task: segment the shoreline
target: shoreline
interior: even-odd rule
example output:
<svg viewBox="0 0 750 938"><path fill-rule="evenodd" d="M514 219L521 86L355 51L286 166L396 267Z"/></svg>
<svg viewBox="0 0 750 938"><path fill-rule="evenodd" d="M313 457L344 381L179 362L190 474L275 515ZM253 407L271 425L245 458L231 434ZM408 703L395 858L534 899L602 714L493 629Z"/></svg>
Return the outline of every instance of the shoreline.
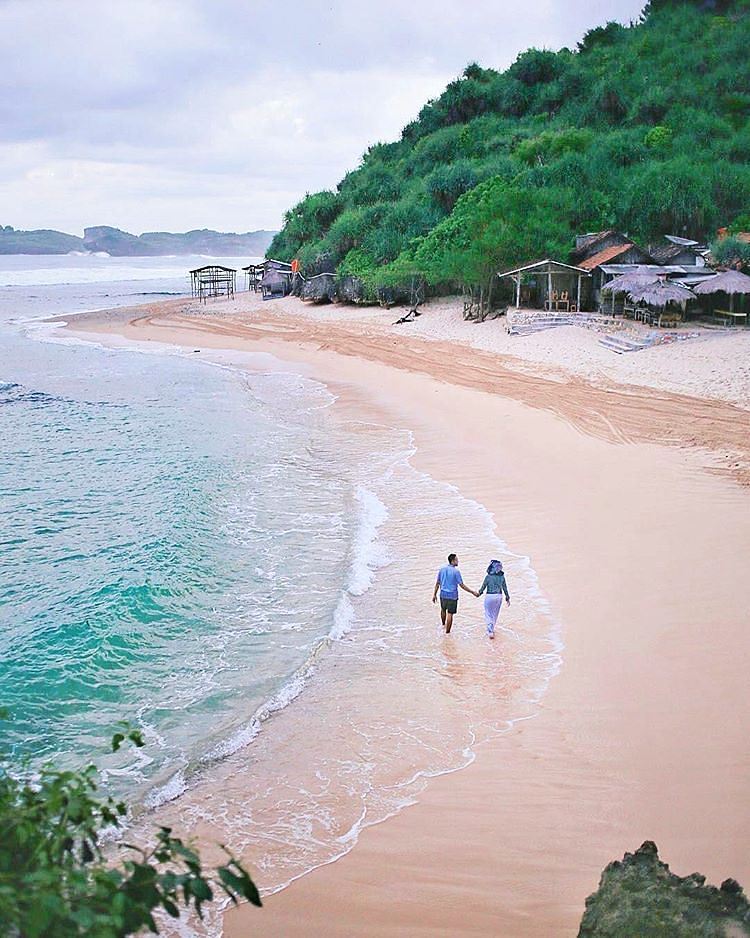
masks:
<svg viewBox="0 0 750 938"><path fill-rule="evenodd" d="M747 481L746 412L731 405L669 395L598 389L577 380L561 383L519 374L478 352L467 358L462 347L365 334L345 323L300 324L301 317L263 311L245 321L182 316L161 307L150 317L80 317L72 325L115 336L205 348L266 352L306 368L314 378L347 386L352 411L384 409L414 433L416 465L488 508L507 542L524 547L565 627L566 649L562 672L553 680L539 716L485 747L470 767L430 781L418 804L362 834L356 848L332 866L320 868L270 899L264 912L242 909L227 915L227 934L299 934L558 934L573 930L605 864L651 837L675 871L699 869L714 881L733 876L747 884L750 873L740 848L750 830L743 794L748 782L747 707L742 693L748 653L740 598L735 595L748 542ZM696 577L712 585L710 596L684 589L697 563ZM711 623L713 644L705 638L705 622Z"/></svg>

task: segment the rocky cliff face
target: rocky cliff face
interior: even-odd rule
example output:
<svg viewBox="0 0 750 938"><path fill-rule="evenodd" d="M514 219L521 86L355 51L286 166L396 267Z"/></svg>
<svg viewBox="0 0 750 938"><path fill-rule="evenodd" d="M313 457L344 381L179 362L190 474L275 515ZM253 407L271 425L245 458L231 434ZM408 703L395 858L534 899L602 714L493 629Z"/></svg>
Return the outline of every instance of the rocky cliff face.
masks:
<svg viewBox="0 0 750 938"><path fill-rule="evenodd" d="M580 925L579 938L715 938L750 936L750 905L740 885L732 879L725 880L719 888L705 884L705 877L697 872L683 878L671 873L667 864L659 860L657 846L647 840L634 854L626 853L622 861L614 861L604 869L597 892L586 899L586 910Z"/></svg>
<svg viewBox="0 0 750 938"><path fill-rule="evenodd" d="M329 273L325 273L316 276L304 282L299 294L303 300L311 301L315 303L327 303L334 302L337 298L337 290L334 275Z"/></svg>

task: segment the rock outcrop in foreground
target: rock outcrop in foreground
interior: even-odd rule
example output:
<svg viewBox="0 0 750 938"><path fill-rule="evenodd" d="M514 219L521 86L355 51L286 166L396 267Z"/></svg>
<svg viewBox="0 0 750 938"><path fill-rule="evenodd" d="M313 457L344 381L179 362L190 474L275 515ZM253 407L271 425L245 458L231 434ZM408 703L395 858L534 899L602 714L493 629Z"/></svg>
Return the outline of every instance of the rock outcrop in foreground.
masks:
<svg viewBox="0 0 750 938"><path fill-rule="evenodd" d="M653 842L647 840L634 854L626 853L622 861L614 861L604 869L597 892L588 897L579 932L579 938L715 938L750 936L750 904L736 880L726 879L719 888L705 884L705 877L696 872L683 878L670 872L668 865L659 860L657 848Z"/></svg>

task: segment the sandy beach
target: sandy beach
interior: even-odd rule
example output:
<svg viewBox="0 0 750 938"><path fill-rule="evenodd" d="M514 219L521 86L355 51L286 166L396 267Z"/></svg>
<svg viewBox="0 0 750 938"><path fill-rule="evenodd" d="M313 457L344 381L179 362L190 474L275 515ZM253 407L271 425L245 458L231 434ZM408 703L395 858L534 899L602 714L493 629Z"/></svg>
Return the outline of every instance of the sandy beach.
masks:
<svg viewBox="0 0 750 938"><path fill-rule="evenodd" d="M348 417L407 428L415 435L414 465L489 509L503 538L528 554L563 633L562 665L533 716L480 746L471 766L431 780L415 804L362 834L353 850L269 898L263 911L241 908L225 916L228 935L457 935L549 936L573 934L605 864L650 838L676 873L700 871L716 884L730 875L750 887L748 784L750 780L747 603L742 587L750 544L750 332L712 334L619 357L598 345L596 335L572 326L525 338L508 337L501 322L464 324L455 303L434 303L415 324L392 326L400 311L310 308L293 299L264 303L251 294L198 308L185 300L70 319L70 328L106 343L155 342L184 347L197 356L267 353L329 386L339 396L335 407ZM425 641L446 641L436 636L430 582L424 584ZM466 608L458 615L457 630L479 627ZM403 688L402 706L409 707L409 688ZM513 625L514 606L504 613Z"/></svg>

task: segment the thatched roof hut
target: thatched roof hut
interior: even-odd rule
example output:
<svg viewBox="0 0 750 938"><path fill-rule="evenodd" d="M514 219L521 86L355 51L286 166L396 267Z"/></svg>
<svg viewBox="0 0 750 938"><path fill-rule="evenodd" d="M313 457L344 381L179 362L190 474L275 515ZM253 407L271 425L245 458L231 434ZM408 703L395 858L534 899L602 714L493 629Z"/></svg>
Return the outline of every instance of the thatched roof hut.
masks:
<svg viewBox="0 0 750 938"><path fill-rule="evenodd" d="M642 281L638 284L634 284L631 289L627 291L633 301L643 303L653 307L662 309L671 303L684 307L689 300L694 299L693 291L677 283L671 282L662 277L655 282Z"/></svg>
<svg viewBox="0 0 750 938"><path fill-rule="evenodd" d="M734 269L729 269L705 280L694 288L695 293L701 295L708 295L721 292L731 296L738 294L750 294L750 277Z"/></svg>
<svg viewBox="0 0 750 938"><path fill-rule="evenodd" d="M653 271L646 268L639 268L623 274L615 278L602 286L601 291L614 294L623 293L630 293L631 289L647 283L656 283L659 278L658 274Z"/></svg>

